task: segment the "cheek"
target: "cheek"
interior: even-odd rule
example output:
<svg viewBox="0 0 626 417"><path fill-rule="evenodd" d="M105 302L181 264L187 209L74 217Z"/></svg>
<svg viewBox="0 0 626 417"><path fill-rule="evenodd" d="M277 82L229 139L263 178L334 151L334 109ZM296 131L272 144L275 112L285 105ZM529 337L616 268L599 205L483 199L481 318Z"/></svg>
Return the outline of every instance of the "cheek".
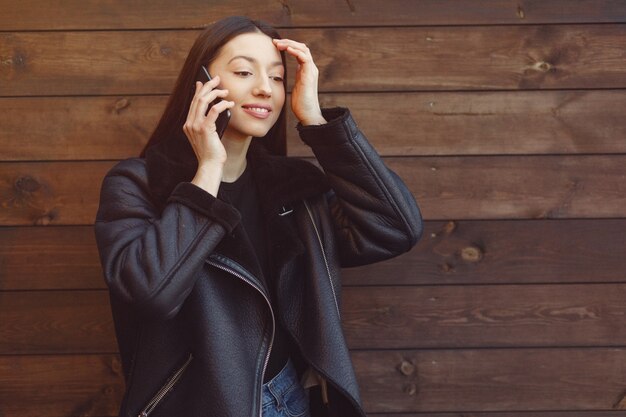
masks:
<svg viewBox="0 0 626 417"><path fill-rule="evenodd" d="M284 106L286 93L284 88L278 88L273 92L276 104L280 106L280 107Z"/></svg>

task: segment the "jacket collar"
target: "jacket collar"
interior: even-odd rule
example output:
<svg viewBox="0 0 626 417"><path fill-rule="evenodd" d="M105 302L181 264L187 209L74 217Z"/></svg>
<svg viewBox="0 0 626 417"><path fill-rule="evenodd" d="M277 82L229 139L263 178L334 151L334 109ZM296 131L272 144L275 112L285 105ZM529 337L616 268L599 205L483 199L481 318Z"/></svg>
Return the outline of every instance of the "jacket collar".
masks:
<svg viewBox="0 0 626 417"><path fill-rule="evenodd" d="M266 222L269 254L274 274L282 275L287 264L291 260L304 251L304 246L299 238L291 220L293 213L282 216L279 213L293 209L298 201L326 192L331 188L325 175L314 165L302 159L270 154L257 137L253 138L248 150L247 161L257 188L262 212ZM161 211L164 207L169 196L178 183L191 180L197 169L197 159L186 137L165 140L147 150L146 159L149 187L155 203ZM241 240L241 228L237 227L232 234L224 236L216 251L236 261L258 278L262 276L261 270L248 239Z"/></svg>
<svg viewBox="0 0 626 417"><path fill-rule="evenodd" d="M260 138L253 138L248 151L247 159L259 191L259 195L264 214L269 215L296 201L328 191L330 187L326 178L320 170L312 164L304 160L298 158L274 155L270 154L262 144ZM167 199L178 183L191 181L197 169L197 159L187 139L183 136L160 142L147 150L146 155L149 188L155 204L161 209L165 206Z"/></svg>

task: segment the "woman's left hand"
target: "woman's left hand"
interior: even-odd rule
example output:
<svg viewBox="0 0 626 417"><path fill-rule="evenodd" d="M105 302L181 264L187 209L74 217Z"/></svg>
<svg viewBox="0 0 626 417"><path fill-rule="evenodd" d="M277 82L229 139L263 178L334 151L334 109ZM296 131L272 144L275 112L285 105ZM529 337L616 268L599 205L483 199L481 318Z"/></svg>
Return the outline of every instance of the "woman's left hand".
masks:
<svg viewBox="0 0 626 417"><path fill-rule="evenodd" d="M281 51L285 51L295 57L298 63L295 79L295 83L291 95L291 102L292 110L302 125L323 124L327 122L322 115L318 97L318 79L319 71L314 62L309 49L305 44L288 39L273 39L275 46Z"/></svg>

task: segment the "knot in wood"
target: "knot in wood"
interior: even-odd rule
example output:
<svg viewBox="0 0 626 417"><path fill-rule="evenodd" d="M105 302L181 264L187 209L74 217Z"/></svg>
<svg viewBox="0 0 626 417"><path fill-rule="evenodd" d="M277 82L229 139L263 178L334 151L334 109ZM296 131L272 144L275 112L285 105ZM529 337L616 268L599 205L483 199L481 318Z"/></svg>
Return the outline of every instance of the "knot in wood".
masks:
<svg viewBox="0 0 626 417"><path fill-rule="evenodd" d="M50 224L52 222L59 217L59 214L57 209L56 208L47 212L43 215L35 220L35 225L40 226L46 226Z"/></svg>
<svg viewBox="0 0 626 417"><path fill-rule="evenodd" d="M551 70L552 69L552 65L550 63L543 61L542 61L535 63L533 66L533 68L542 72L547 72Z"/></svg>
<svg viewBox="0 0 626 417"><path fill-rule="evenodd" d="M27 175L27 176L20 177L14 182L15 190L21 193L30 193L38 191L41 187L41 184L37 180L32 177Z"/></svg>
<svg viewBox="0 0 626 417"><path fill-rule="evenodd" d="M51 222L52 220L50 216L49 215L45 215L41 217L40 217L35 220L35 225L40 226L48 226Z"/></svg>
<svg viewBox="0 0 626 417"><path fill-rule="evenodd" d="M444 272L447 273L452 271L453 273L454 269L453 265L452 265L448 263L443 263L445 264L440 265L440 269Z"/></svg>
<svg viewBox="0 0 626 417"><path fill-rule="evenodd" d="M517 15L520 19L524 19L525 17L525 12L522 6L518 6L517 11Z"/></svg>
<svg viewBox="0 0 626 417"><path fill-rule="evenodd" d="M122 373L122 366L120 360L116 358L113 358L111 361L110 368L112 372L116 375L121 375Z"/></svg>
<svg viewBox="0 0 626 417"><path fill-rule="evenodd" d="M292 13L291 8L287 1L288 0L279 0L281 4L283 12L288 16L291 17Z"/></svg>
<svg viewBox="0 0 626 417"><path fill-rule="evenodd" d="M414 365L410 362L406 360L403 360L397 368L400 372L401 373L406 376L409 376L415 373L415 365Z"/></svg>
<svg viewBox="0 0 626 417"><path fill-rule="evenodd" d="M0 57L2 65L7 66L12 66L18 69L24 68L26 65L26 58L23 53L19 51L15 51L13 56L7 57Z"/></svg>
<svg viewBox="0 0 626 417"><path fill-rule="evenodd" d="M450 221L444 226L443 230L445 234L449 234L453 233L456 228L456 224L454 221Z"/></svg>
<svg viewBox="0 0 626 417"><path fill-rule="evenodd" d="M121 111L130 106L130 102L127 98L123 98L118 100L117 100L115 104L114 109L117 114L119 114L122 112Z"/></svg>
<svg viewBox="0 0 626 417"><path fill-rule="evenodd" d="M417 391L417 388L415 384L413 383L407 383L409 384L405 384L403 389L405 393L411 396L415 395Z"/></svg>
<svg viewBox="0 0 626 417"><path fill-rule="evenodd" d="M483 256L483 253L480 248L478 248L474 246L469 246L464 248L463 248L461 252L461 256L464 261L469 262L475 263L481 261Z"/></svg>
<svg viewBox="0 0 626 417"><path fill-rule="evenodd" d="M25 67L26 65L26 59L24 55L20 53L17 53L13 58L13 65L16 67Z"/></svg>

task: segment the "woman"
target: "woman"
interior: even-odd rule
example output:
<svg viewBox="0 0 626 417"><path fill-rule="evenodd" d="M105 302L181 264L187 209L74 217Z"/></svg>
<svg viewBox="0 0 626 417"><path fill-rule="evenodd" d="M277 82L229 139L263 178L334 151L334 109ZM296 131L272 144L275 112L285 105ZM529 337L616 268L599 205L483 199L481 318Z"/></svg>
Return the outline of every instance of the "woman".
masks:
<svg viewBox="0 0 626 417"><path fill-rule="evenodd" d="M126 385L120 416L364 416L356 380L340 323L340 268L368 264L407 252L421 235L421 219L416 203L400 178L387 168L355 124L347 108L320 109L317 93L318 71L305 44L282 38L268 25L239 16L220 20L202 32L192 47L162 117L140 158L131 158L114 166L104 179L95 230L105 277L107 281ZM309 162L285 156L286 55L297 59L298 67L291 102L301 139L311 147L325 174ZM221 140L216 132L216 118L227 109L233 114ZM204 84L195 81L201 65L206 65L214 79Z"/></svg>

